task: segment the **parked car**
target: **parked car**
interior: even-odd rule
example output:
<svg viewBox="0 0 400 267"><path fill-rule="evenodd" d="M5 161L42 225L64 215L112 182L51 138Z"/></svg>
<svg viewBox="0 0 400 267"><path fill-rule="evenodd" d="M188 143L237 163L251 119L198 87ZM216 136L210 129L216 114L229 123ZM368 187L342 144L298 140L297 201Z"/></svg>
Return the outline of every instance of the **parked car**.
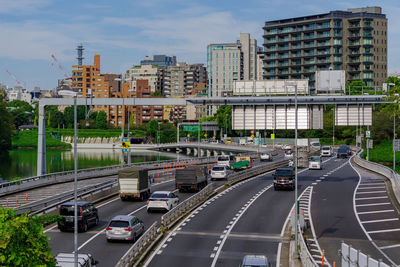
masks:
<svg viewBox="0 0 400 267"><path fill-rule="evenodd" d="M218 155L217 161L217 165L224 165L228 167L230 167L230 156L228 155L220 155L219 157Z"/></svg>
<svg viewBox="0 0 400 267"><path fill-rule="evenodd" d="M309 160L309 164L308 164L309 169L320 169L318 170L322 169L321 158L320 156L311 156Z"/></svg>
<svg viewBox="0 0 400 267"><path fill-rule="evenodd" d="M272 161L273 159L272 154L268 151L263 151L265 152L261 152L260 157L260 161Z"/></svg>
<svg viewBox="0 0 400 267"><path fill-rule="evenodd" d="M263 255L247 255L243 257L243 259L241 265L238 266L240 267L270 267L270 264L267 257Z"/></svg>
<svg viewBox="0 0 400 267"><path fill-rule="evenodd" d="M285 150L285 157L284 155L285 159L293 159L293 151L291 150Z"/></svg>
<svg viewBox="0 0 400 267"><path fill-rule="evenodd" d="M211 180L218 179L227 179L228 171L227 166L225 165L215 165L211 170Z"/></svg>
<svg viewBox="0 0 400 267"><path fill-rule="evenodd" d="M74 265L74 253L59 253L55 258L57 267L73 267ZM91 254L83 254L79 253L78 256L78 266L81 267L95 267L97 263Z"/></svg>
<svg viewBox="0 0 400 267"><path fill-rule="evenodd" d="M137 237L144 233L145 229L144 224L141 220L134 216L119 216L115 216L109 223L106 229L106 241L117 240L131 240L136 241Z"/></svg>
<svg viewBox="0 0 400 267"><path fill-rule="evenodd" d="M149 212L157 210L168 211L177 206L179 202L179 198L172 192L166 191L155 191L150 197L147 202L147 211Z"/></svg>
<svg viewBox="0 0 400 267"><path fill-rule="evenodd" d="M332 156L333 153L332 148L331 146L323 146L321 149L321 156L328 156L328 157Z"/></svg>
<svg viewBox="0 0 400 267"><path fill-rule="evenodd" d="M78 212L78 230L84 232L91 226L97 225L99 221L98 212L97 207L96 209L92 203L83 201L77 202ZM60 231L73 230L74 228L74 202L70 201L62 204L59 207L59 215L61 216L61 220L58 223L58 228Z"/></svg>

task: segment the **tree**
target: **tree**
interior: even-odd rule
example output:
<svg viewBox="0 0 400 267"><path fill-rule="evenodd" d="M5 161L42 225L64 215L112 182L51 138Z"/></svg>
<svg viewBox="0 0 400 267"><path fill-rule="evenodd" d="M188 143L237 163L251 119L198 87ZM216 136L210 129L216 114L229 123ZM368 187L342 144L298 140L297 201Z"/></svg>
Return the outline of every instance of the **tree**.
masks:
<svg viewBox="0 0 400 267"><path fill-rule="evenodd" d="M146 124L146 134L151 137L156 138L156 137L158 130L158 121L156 120L152 120Z"/></svg>
<svg viewBox="0 0 400 267"><path fill-rule="evenodd" d="M32 119L32 114L33 110L32 106L28 103L24 101L18 100L13 100L7 104L7 108L11 114L13 118L15 127L18 127L25 124L30 124Z"/></svg>
<svg viewBox="0 0 400 267"><path fill-rule="evenodd" d="M8 98L7 93L4 89L0 89L0 102L4 102L8 101Z"/></svg>
<svg viewBox="0 0 400 267"><path fill-rule="evenodd" d="M11 148L11 140L14 133L14 129L15 129L13 122L13 120L11 114L7 111L6 106L4 102L0 102L0 150L6 150Z"/></svg>
<svg viewBox="0 0 400 267"><path fill-rule="evenodd" d="M157 91L154 92L150 95L153 97L162 97L162 92L157 90Z"/></svg>
<svg viewBox="0 0 400 267"><path fill-rule="evenodd" d="M97 128L102 129L106 129L107 127L107 115L105 111L100 111L97 113L96 120L96 124Z"/></svg>
<svg viewBox="0 0 400 267"><path fill-rule="evenodd" d="M176 128L173 124L166 121L165 121L161 123L160 128L160 142L162 143L166 143L175 142L176 140L177 129Z"/></svg>
<svg viewBox="0 0 400 267"><path fill-rule="evenodd" d="M218 127L225 133L225 129L227 129L230 135L231 133L232 135L232 106L225 105L219 107L215 115L215 117L218 123Z"/></svg>
<svg viewBox="0 0 400 267"><path fill-rule="evenodd" d="M31 216L27 214L19 215L15 214L14 209L8 209L0 208L0 266L55 266L55 260L50 252L51 250L48 243L48 237L43 232L43 226L38 216Z"/></svg>

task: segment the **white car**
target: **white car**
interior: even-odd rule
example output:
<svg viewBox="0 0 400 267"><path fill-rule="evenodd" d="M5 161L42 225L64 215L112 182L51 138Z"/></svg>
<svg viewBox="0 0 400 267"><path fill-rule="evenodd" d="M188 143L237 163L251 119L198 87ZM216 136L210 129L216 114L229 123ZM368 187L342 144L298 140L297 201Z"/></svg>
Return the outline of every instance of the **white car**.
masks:
<svg viewBox="0 0 400 267"><path fill-rule="evenodd" d="M333 152L331 147L329 146L323 146L321 150L321 156L328 156L328 157L332 156Z"/></svg>
<svg viewBox="0 0 400 267"><path fill-rule="evenodd" d="M263 151L265 152L261 152L260 157L260 161L272 161L272 156L270 152L268 151Z"/></svg>
<svg viewBox="0 0 400 267"><path fill-rule="evenodd" d="M317 150L320 150L321 148L321 144L318 142L314 142L312 143L311 144L311 148L313 148Z"/></svg>
<svg viewBox="0 0 400 267"><path fill-rule="evenodd" d="M320 169L318 170L322 169L321 158L320 156L312 156L311 158L310 156L309 163L309 169Z"/></svg>
<svg viewBox="0 0 400 267"><path fill-rule="evenodd" d="M285 159L290 159L288 160L293 159L293 151L291 150L285 150L285 157L284 155Z"/></svg>
<svg viewBox="0 0 400 267"><path fill-rule="evenodd" d="M224 165L217 165L213 167L211 171L211 180L218 179L227 179L228 171L226 166Z"/></svg>
<svg viewBox="0 0 400 267"><path fill-rule="evenodd" d="M173 192L167 191L155 191L150 197L147 202L147 210L148 212L161 210L164 211L169 211L173 208L178 205L179 201L179 199Z"/></svg>
<svg viewBox="0 0 400 267"><path fill-rule="evenodd" d="M224 165L228 167L230 167L230 159L229 155L220 155L219 157L218 155L217 161L217 165Z"/></svg>
<svg viewBox="0 0 400 267"><path fill-rule="evenodd" d="M287 144L286 144L281 147L285 150L291 150L291 145Z"/></svg>

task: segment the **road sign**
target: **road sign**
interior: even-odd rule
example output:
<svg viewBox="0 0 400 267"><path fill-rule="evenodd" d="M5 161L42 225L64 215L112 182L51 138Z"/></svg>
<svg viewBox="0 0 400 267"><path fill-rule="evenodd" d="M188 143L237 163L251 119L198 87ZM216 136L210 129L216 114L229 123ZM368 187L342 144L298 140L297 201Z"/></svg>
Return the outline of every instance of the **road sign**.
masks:
<svg viewBox="0 0 400 267"><path fill-rule="evenodd" d="M204 134L204 137L207 137L207 134Z"/></svg>
<svg viewBox="0 0 400 267"><path fill-rule="evenodd" d="M251 137L252 138L256 137L252 134Z"/></svg>
<svg viewBox="0 0 400 267"><path fill-rule="evenodd" d="M400 151L400 139L395 139L393 144L395 152L396 151Z"/></svg>
<svg viewBox="0 0 400 267"><path fill-rule="evenodd" d="M262 144L262 138L257 139L259 140L259 144Z"/></svg>
<svg viewBox="0 0 400 267"><path fill-rule="evenodd" d="M213 136L213 139L216 139L216 136Z"/></svg>
<svg viewBox="0 0 400 267"><path fill-rule="evenodd" d="M367 130L365 136L366 134L366 138L370 138L371 134L370 136L370 132L371 131Z"/></svg>
<svg viewBox="0 0 400 267"><path fill-rule="evenodd" d="M190 132L198 132L199 130L199 125L184 125L183 127L183 131Z"/></svg>
<svg viewBox="0 0 400 267"><path fill-rule="evenodd" d="M253 135L254 134L254 130L251 130L251 134Z"/></svg>
<svg viewBox="0 0 400 267"><path fill-rule="evenodd" d="M372 149L373 147L373 139L368 139L367 142L367 148Z"/></svg>
<svg viewBox="0 0 400 267"><path fill-rule="evenodd" d="M257 130L256 135L257 139L260 135L260 134Z"/></svg>
<svg viewBox="0 0 400 267"><path fill-rule="evenodd" d="M275 134L271 134L271 140L274 140L275 138Z"/></svg>
<svg viewBox="0 0 400 267"><path fill-rule="evenodd" d="M356 143L361 143L362 141L362 136L358 136L357 134L356 139Z"/></svg>
<svg viewBox="0 0 400 267"><path fill-rule="evenodd" d="M122 152L131 152L131 146L130 139L128 138L122 138L121 143Z"/></svg>

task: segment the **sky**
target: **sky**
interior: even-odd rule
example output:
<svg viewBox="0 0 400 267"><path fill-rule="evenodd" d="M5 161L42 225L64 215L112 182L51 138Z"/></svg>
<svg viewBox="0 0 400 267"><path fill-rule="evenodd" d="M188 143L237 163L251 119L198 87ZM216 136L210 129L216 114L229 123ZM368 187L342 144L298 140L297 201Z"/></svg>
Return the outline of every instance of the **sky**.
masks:
<svg viewBox="0 0 400 267"><path fill-rule="evenodd" d="M94 54L101 54L101 73L123 73L132 66L139 64L144 57L156 54L176 55L178 62L197 63L206 63L206 48L209 43L236 42L241 32L250 33L252 38L256 38L260 47L263 43L262 34L265 21L325 13L334 10L345 10L349 8L371 6L381 6L388 19L388 73L400 72L400 7L400 0L382 0L378 1L362 0L338 0L334 1L318 0L197 0L120 0L116 1L94 0L81 1L71 0L0 0L0 83L13 87L17 84L11 76L15 77L30 91L36 86L49 90L57 86L57 81L66 75L71 76L71 66L77 64L76 46L80 44L84 45L84 64L92 66ZM55 56L57 63L52 59L51 55ZM58 68L61 64L63 71Z"/></svg>

